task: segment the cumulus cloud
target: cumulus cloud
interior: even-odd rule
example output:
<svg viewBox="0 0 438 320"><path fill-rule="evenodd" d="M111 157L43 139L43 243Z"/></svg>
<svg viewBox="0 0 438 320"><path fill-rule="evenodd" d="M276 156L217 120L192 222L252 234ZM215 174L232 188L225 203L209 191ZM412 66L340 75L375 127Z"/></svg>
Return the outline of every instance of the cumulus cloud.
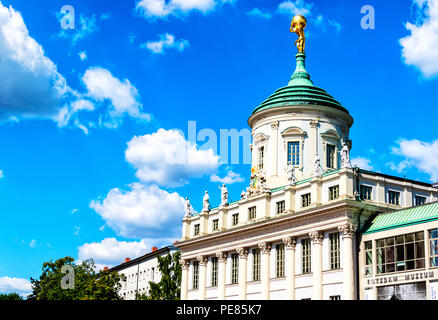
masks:
<svg viewBox="0 0 438 320"><path fill-rule="evenodd" d="M210 180L213 182L219 182L225 184L231 184L239 182L243 182L245 179L238 173L236 173L231 170L230 170L225 177L221 178L221 177L215 174L210 177Z"/></svg>
<svg viewBox="0 0 438 320"><path fill-rule="evenodd" d="M425 78L429 78L438 75L438 0L414 0L414 4L417 8L416 23L406 22L405 27L411 34L399 40L402 50L402 54L405 64L417 67Z"/></svg>
<svg viewBox="0 0 438 320"><path fill-rule="evenodd" d="M309 16L311 15L311 11L314 5L313 3L307 3L303 0L297 0L293 1L289 0L283 2L279 4L278 9L279 12L284 14L293 15L298 15Z"/></svg>
<svg viewBox="0 0 438 320"><path fill-rule="evenodd" d="M11 7L7 8L0 1L0 75L1 79L0 94L1 105L0 114L0 121L13 120L17 121L21 118L43 118L56 119L65 103L66 98L74 94L68 86L63 76L57 71L57 67L50 59L46 57L43 48L31 37L20 13L16 11Z"/></svg>
<svg viewBox="0 0 438 320"><path fill-rule="evenodd" d="M367 158L358 156L360 157L355 157L350 160L352 161L350 161L353 166L357 166L361 169L366 170L374 170L374 168L371 164L371 160Z"/></svg>
<svg viewBox="0 0 438 320"><path fill-rule="evenodd" d="M206 14L214 11L217 6L222 4L229 3L231 4L235 1L227 0L169 0L171 1L163 0L141 0L136 3L135 11L141 16L149 20L153 20L167 18L168 16L183 17L192 11L197 11Z"/></svg>
<svg viewBox="0 0 438 320"><path fill-rule="evenodd" d="M32 287L30 281L26 279L22 278L0 277L0 292L3 293L10 293L14 292L18 293L23 296L25 296L29 295L32 291Z"/></svg>
<svg viewBox="0 0 438 320"><path fill-rule="evenodd" d="M392 150L394 154L404 157L403 160L396 164L393 162L389 163L391 169L396 171L401 172L408 168L415 167L421 172L423 172L429 175L432 182L438 182L438 140L430 142L426 142L415 139L412 140L402 139L397 141L397 145Z"/></svg>
<svg viewBox="0 0 438 320"><path fill-rule="evenodd" d="M112 74L109 70L99 67L90 67L81 78L87 90L86 96L99 102L110 101L109 114L111 118L116 120L120 118L124 115L128 115L135 118L147 121L150 121L151 117L150 115L142 112L142 105L140 101L138 90L131 83L128 79L120 80L112 75Z"/></svg>
<svg viewBox="0 0 438 320"><path fill-rule="evenodd" d="M111 189L104 200L92 200L89 207L93 209L101 216L108 226L122 236L133 238L143 238L160 234L164 232L168 234L173 232L172 226L178 226L184 214L184 199L176 192L170 193L154 185L150 186L145 186L139 183L134 183L129 186L129 190L122 190L118 188Z"/></svg>
<svg viewBox="0 0 438 320"><path fill-rule="evenodd" d="M83 260L93 258L97 263L97 265L106 265L108 266L117 265L123 262L126 257L133 259L151 252L152 246L163 247L161 246L171 245L176 240L172 238L156 239L143 239L140 241L119 241L115 238L106 238L100 242L86 243L78 248L78 254L79 260Z"/></svg>
<svg viewBox="0 0 438 320"><path fill-rule="evenodd" d="M87 53L86 51L82 51L78 53L78 55L81 61L85 61L87 58Z"/></svg>
<svg viewBox="0 0 438 320"><path fill-rule="evenodd" d="M62 29L59 33L55 35L55 37L62 38L71 39L72 45L76 45L77 42L82 39L87 37L96 32L99 28L97 25L97 19L95 15L88 17L82 14L79 17L78 22L75 23L75 29ZM58 18L61 22L64 17L62 14L58 14Z"/></svg>
<svg viewBox="0 0 438 320"><path fill-rule="evenodd" d="M186 140L182 134L175 130L168 130L160 129L156 132L142 136L134 136L128 143L128 147L125 153L126 160L137 170L136 175L142 182L154 182L160 185L169 186L180 186L188 183L189 179L201 177L205 175L214 174L219 165L220 158L214 153L212 149L205 150L201 150L194 144Z"/></svg>
<svg viewBox="0 0 438 320"><path fill-rule="evenodd" d="M271 19L272 15L268 12L264 12L261 10L257 8L255 8L250 11L246 13L249 16L255 18L259 18L267 20Z"/></svg>
<svg viewBox="0 0 438 320"><path fill-rule="evenodd" d="M149 41L145 43L140 46L141 48L145 48L156 54L164 54L165 50L175 50L181 52L190 46L189 42L185 39L175 40L175 36L167 33L165 34L159 34L159 41Z"/></svg>

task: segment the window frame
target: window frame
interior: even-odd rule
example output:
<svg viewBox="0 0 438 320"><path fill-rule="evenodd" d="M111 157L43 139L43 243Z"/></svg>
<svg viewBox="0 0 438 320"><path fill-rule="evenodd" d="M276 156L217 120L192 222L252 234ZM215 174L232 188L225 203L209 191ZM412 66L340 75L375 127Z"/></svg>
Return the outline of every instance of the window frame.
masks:
<svg viewBox="0 0 438 320"><path fill-rule="evenodd" d="M388 199L387 203L393 205L397 205L399 206L401 202L400 201L401 196L401 192L396 190L388 189L387 195ZM391 200L391 195L396 195L398 196L393 199L397 199L396 203L392 203Z"/></svg>
<svg viewBox="0 0 438 320"><path fill-rule="evenodd" d="M212 257L211 260L211 267L212 265L211 274L211 287L217 287L218 285L218 258L216 257Z"/></svg>
<svg viewBox="0 0 438 320"><path fill-rule="evenodd" d="M334 232L329 234L329 243L330 263L330 270L335 270L340 269L340 236L339 232Z"/></svg>
<svg viewBox="0 0 438 320"><path fill-rule="evenodd" d="M232 253L231 256L231 284L238 284L239 282L239 257L237 253Z"/></svg>
<svg viewBox="0 0 438 320"><path fill-rule="evenodd" d="M302 264L302 269L301 267L302 274L309 274L312 272L311 265L311 242L310 238L306 238L301 240Z"/></svg>
<svg viewBox="0 0 438 320"><path fill-rule="evenodd" d="M425 204L426 204L427 200L427 197L420 195L415 195L414 199L415 203L414 204L415 206L419 206ZM422 203L418 204L418 200L421 198Z"/></svg>
<svg viewBox="0 0 438 320"><path fill-rule="evenodd" d="M252 221L256 219L257 215L256 208L256 206L253 206L248 208L248 221Z"/></svg>
<svg viewBox="0 0 438 320"><path fill-rule="evenodd" d="M301 206L302 208L306 208L310 206L311 204L311 193L309 192L310 193L302 194L301 197ZM307 199L306 203L307 203L305 206L305 200ZM308 200L307 198L308 196Z"/></svg>
<svg viewBox="0 0 438 320"><path fill-rule="evenodd" d="M261 258L261 254L260 249L253 249L253 281L260 281L261 279L260 274Z"/></svg>
<svg viewBox="0 0 438 320"><path fill-rule="evenodd" d="M282 201L277 201L276 204L276 213L277 215L282 214L286 212L285 207L285 200L280 200ZM283 210L279 210L279 208L281 209Z"/></svg>
<svg viewBox="0 0 438 320"><path fill-rule="evenodd" d="M200 224L198 223L199 224L195 224L194 227L193 233L194 237L199 236L200 234Z"/></svg>
<svg viewBox="0 0 438 320"><path fill-rule="evenodd" d="M331 201L339 199L340 191L340 189L339 184L337 185L335 185L328 188L329 190L329 201Z"/></svg>
<svg viewBox="0 0 438 320"><path fill-rule="evenodd" d="M285 251L284 244L279 244L277 245L276 246L276 278L281 278L285 276Z"/></svg>
<svg viewBox="0 0 438 320"><path fill-rule="evenodd" d="M212 222L212 232L218 231L219 229L219 219L213 219Z"/></svg>
<svg viewBox="0 0 438 320"><path fill-rule="evenodd" d="M192 288L195 289L199 289L199 261L193 261L193 271L192 284Z"/></svg>
<svg viewBox="0 0 438 320"><path fill-rule="evenodd" d="M368 185L361 184L360 187L360 197L362 200L366 200L371 201L373 200L373 187ZM364 197L365 193L365 190L366 188L368 192L369 190L369 199Z"/></svg>
<svg viewBox="0 0 438 320"><path fill-rule="evenodd" d="M232 218L232 226L237 226L239 223L239 213L234 213L236 214L233 214L231 218Z"/></svg>

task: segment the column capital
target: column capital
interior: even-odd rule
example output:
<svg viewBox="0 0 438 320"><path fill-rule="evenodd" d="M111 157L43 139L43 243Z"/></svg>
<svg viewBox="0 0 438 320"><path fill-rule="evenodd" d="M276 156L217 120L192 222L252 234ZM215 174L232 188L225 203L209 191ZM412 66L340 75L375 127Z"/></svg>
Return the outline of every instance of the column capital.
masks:
<svg viewBox="0 0 438 320"><path fill-rule="evenodd" d="M240 247L236 249L236 252L240 255L238 256L242 259L246 259L248 256L248 250L246 248Z"/></svg>
<svg viewBox="0 0 438 320"><path fill-rule="evenodd" d="M347 224L340 226L338 226L338 229L341 233L343 238L352 238L356 229L351 223L347 223Z"/></svg>
<svg viewBox="0 0 438 320"><path fill-rule="evenodd" d="M323 237L324 233L320 231L313 231L309 233L309 235L311 238L313 243L316 244L322 244L323 240Z"/></svg>
<svg viewBox="0 0 438 320"><path fill-rule="evenodd" d="M227 257L226 253L225 253L221 251L220 251L216 253L216 257L217 257L219 262L224 262L226 261L226 257Z"/></svg>
<svg viewBox="0 0 438 320"><path fill-rule="evenodd" d="M207 260L205 256L200 255L200 256L197 257L197 259L199 263L200 266L205 266L207 264Z"/></svg>
<svg viewBox="0 0 438 320"><path fill-rule="evenodd" d="M279 121L274 121L270 123L272 129L274 130L278 130L279 126Z"/></svg>
<svg viewBox="0 0 438 320"><path fill-rule="evenodd" d="M270 253L270 251L271 247L269 243L265 242L261 242L257 244L260 249L262 254L266 254Z"/></svg>
<svg viewBox="0 0 438 320"><path fill-rule="evenodd" d="M188 260L184 259L180 259L179 262L182 268L182 270L188 270L189 266L189 264Z"/></svg>
<svg viewBox="0 0 438 320"><path fill-rule="evenodd" d="M286 249L290 249L295 250L296 246L296 242L295 238L290 237L286 237L282 239L282 240Z"/></svg>
<svg viewBox="0 0 438 320"><path fill-rule="evenodd" d="M311 128L317 128L317 127L319 123L319 121L317 120L311 120L310 123Z"/></svg>

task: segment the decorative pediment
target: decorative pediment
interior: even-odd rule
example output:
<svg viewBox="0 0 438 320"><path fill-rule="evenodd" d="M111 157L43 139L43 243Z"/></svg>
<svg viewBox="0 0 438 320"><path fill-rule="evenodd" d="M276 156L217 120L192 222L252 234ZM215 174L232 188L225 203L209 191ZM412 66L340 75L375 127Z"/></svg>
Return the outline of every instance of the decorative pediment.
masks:
<svg viewBox="0 0 438 320"><path fill-rule="evenodd" d="M253 140L254 138L254 144L258 144L266 141L270 138L262 133L258 133L254 136Z"/></svg>
<svg viewBox="0 0 438 320"><path fill-rule="evenodd" d="M340 138L340 137L336 131L331 129L329 130L328 130L323 133L321 133L321 137L328 139L332 139L339 140Z"/></svg>
<svg viewBox="0 0 438 320"><path fill-rule="evenodd" d="M280 134L284 137L296 136L300 136L302 137L307 134L306 133L306 132L301 129L302 128L296 127L290 127L286 129Z"/></svg>

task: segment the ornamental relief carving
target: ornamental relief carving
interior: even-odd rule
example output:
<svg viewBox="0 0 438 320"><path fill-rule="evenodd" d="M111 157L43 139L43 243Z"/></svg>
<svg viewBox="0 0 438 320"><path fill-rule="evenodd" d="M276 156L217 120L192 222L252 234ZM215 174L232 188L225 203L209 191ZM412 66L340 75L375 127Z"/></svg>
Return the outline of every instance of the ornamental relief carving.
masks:
<svg viewBox="0 0 438 320"><path fill-rule="evenodd" d="M290 249L295 250L296 246L296 240L294 238L290 237L285 237L287 238L283 238L282 240L286 249Z"/></svg>
<svg viewBox="0 0 438 320"><path fill-rule="evenodd" d="M183 270L187 270L189 267L189 263L188 261L184 259L180 259L179 262Z"/></svg>
<svg viewBox="0 0 438 320"><path fill-rule="evenodd" d="M248 250L246 248L240 247L241 248L237 248L236 251L239 255L240 258L245 259L248 257Z"/></svg>
<svg viewBox="0 0 438 320"><path fill-rule="evenodd" d="M258 244L258 246L260 249L262 254L266 254L270 253L271 248L270 244L269 244L265 242L262 242Z"/></svg>
<svg viewBox="0 0 438 320"><path fill-rule="evenodd" d="M198 261L200 266L205 266L207 264L207 260L205 256L198 256L197 259Z"/></svg>
<svg viewBox="0 0 438 320"><path fill-rule="evenodd" d="M309 235L312 240L313 243L316 244L322 244L324 236L323 232L317 231L312 231L314 232L310 232Z"/></svg>
<svg viewBox="0 0 438 320"><path fill-rule="evenodd" d="M352 238L356 230L356 227L352 225L354 224L348 223L344 225L338 227L338 229L341 233L343 238Z"/></svg>
<svg viewBox="0 0 438 320"><path fill-rule="evenodd" d="M227 257L227 256L224 252L220 251L216 253L216 257L217 257L219 262L225 262Z"/></svg>

